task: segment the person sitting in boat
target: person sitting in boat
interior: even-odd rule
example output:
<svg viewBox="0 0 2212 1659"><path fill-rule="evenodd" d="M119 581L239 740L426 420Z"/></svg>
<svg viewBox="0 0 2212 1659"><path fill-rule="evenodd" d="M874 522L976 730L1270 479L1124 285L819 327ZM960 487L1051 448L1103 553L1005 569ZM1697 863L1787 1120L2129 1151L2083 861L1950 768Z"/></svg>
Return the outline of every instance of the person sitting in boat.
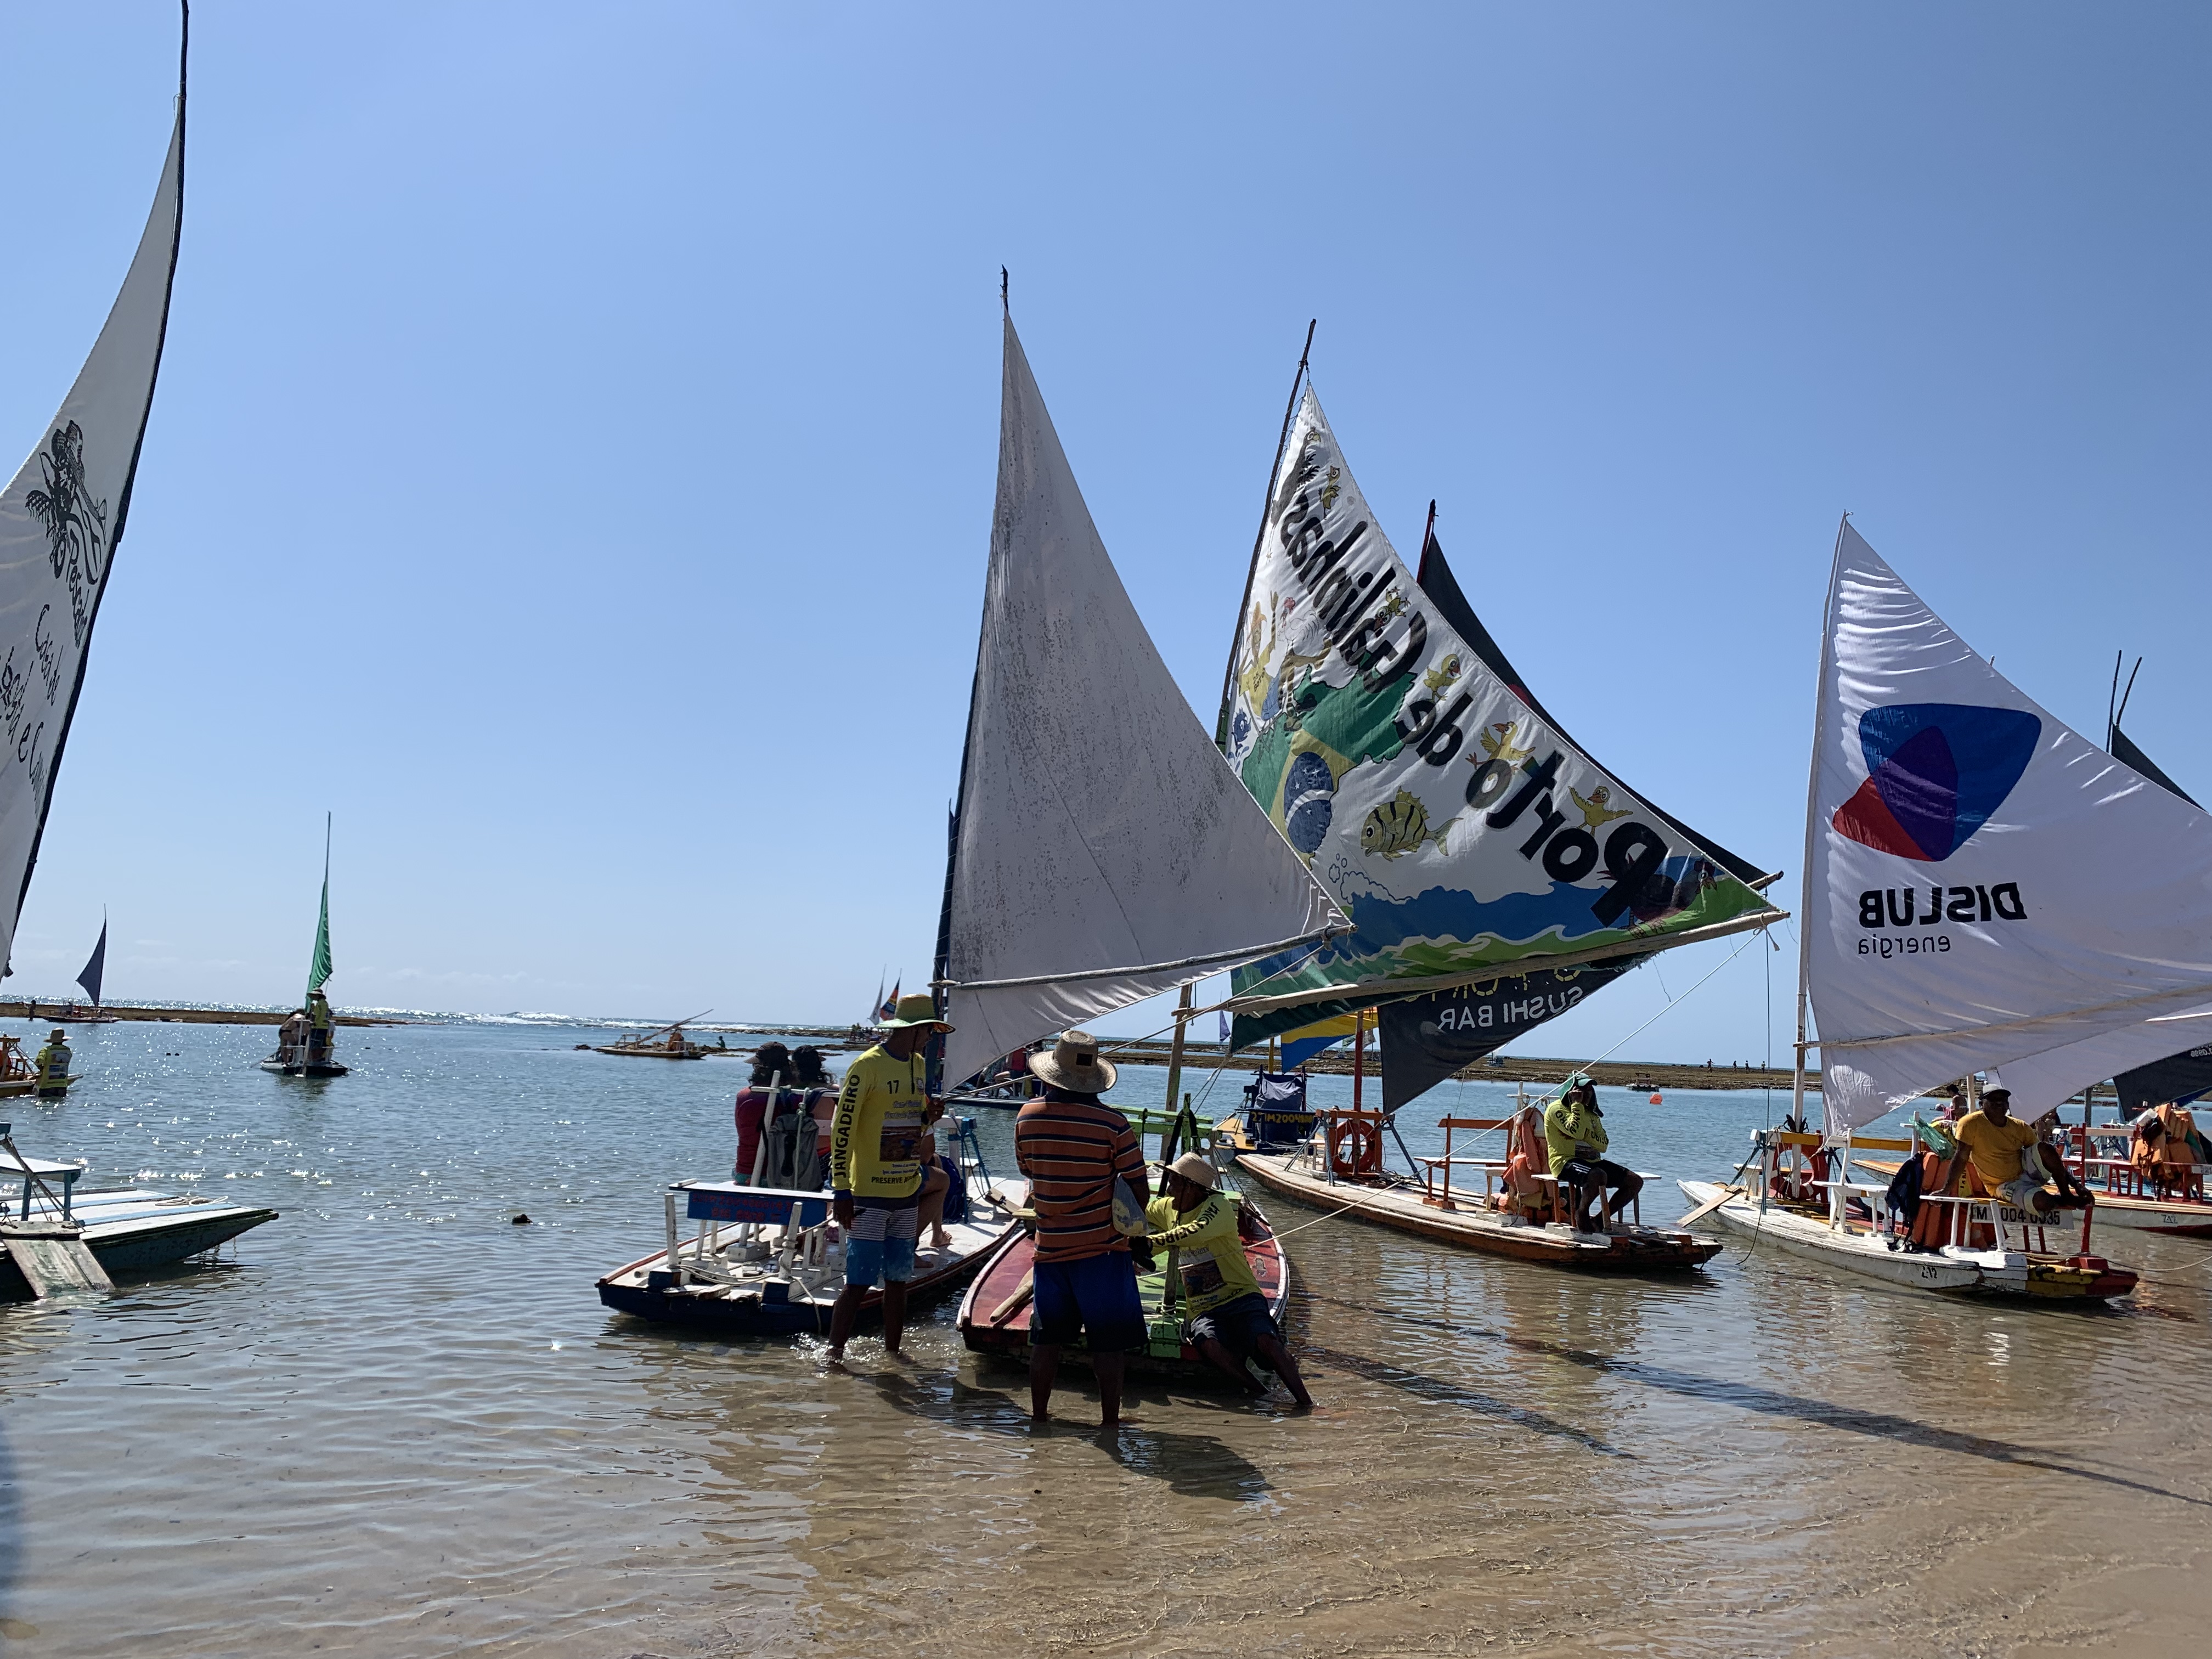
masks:
<svg viewBox="0 0 2212 1659"><path fill-rule="evenodd" d="M1545 1109L1544 1122L1549 1169L1559 1182L1566 1210L1577 1231L1601 1231L1639 1195L1643 1182L1640 1175L1604 1158L1609 1141L1593 1083L1579 1076Z"/></svg>
<svg viewBox="0 0 2212 1659"><path fill-rule="evenodd" d="M772 1040L756 1049L748 1085L737 1095L734 1104L734 1120L738 1143L732 1179L742 1183L753 1183L758 1169L763 1126L772 1086L793 1090L797 1081L793 1058L785 1044Z"/></svg>
<svg viewBox="0 0 2212 1659"><path fill-rule="evenodd" d="M804 1109L813 1116L817 1125L817 1155L823 1184L827 1184L831 1144L831 1129L837 1098L836 1082L830 1076L820 1048L805 1044L792 1051L791 1058L799 1087L804 1090Z"/></svg>
<svg viewBox="0 0 2212 1659"><path fill-rule="evenodd" d="M2057 1115L2057 1108L2054 1106L2030 1126L2037 1132L2040 1164L2051 1174L2055 1183L2058 1207L2086 1208L2094 1204L2094 1197L2069 1164Z"/></svg>
<svg viewBox="0 0 2212 1659"><path fill-rule="evenodd" d="M52 1029L49 1040L35 1056L36 1092L40 1098L59 1097L67 1089L72 1053L68 1046L64 1029Z"/></svg>
<svg viewBox="0 0 2212 1659"><path fill-rule="evenodd" d="M1283 1381L1300 1411L1310 1410L1314 1403L1253 1273L1240 1235L1236 1198L1216 1190L1218 1174L1205 1156L1193 1152L1184 1154L1162 1172L1163 1195L1147 1204L1147 1245L1160 1261L1172 1249L1187 1315L1183 1337L1215 1366L1255 1393L1264 1392L1246 1367L1254 1358Z"/></svg>
<svg viewBox="0 0 2212 1659"><path fill-rule="evenodd" d="M913 1276L921 1169L918 1152L927 1134L927 1063L923 1052L931 1034L954 1029L938 1018L932 996L920 993L900 996L883 1041L858 1057L847 1070L833 1122L831 1176L833 1217L846 1236L846 1285L831 1308L829 1361L842 1369L845 1348L867 1293L880 1281L885 1351L895 1357L901 1353L908 1284Z"/></svg>
<svg viewBox="0 0 2212 1659"><path fill-rule="evenodd" d="M2037 1129L2010 1116L2010 1091L2000 1087L1984 1091L1980 1107L1953 1125L1954 1139L1968 1157L1975 1177L1985 1194L2000 1198L2019 1210L2044 1215L2062 1206L2061 1194L2043 1153Z"/></svg>
<svg viewBox="0 0 2212 1659"><path fill-rule="evenodd" d="M309 994L307 1006L309 1026L307 1043L307 1060L309 1064L327 1064L331 1060L333 1018L331 1008L323 992L318 988Z"/></svg>
<svg viewBox="0 0 2212 1659"><path fill-rule="evenodd" d="M2195 1166L2204 1162L2203 1151L2191 1112L2172 1103L2164 1103L2148 1110L2131 1125L2130 1162L2160 1198L2175 1192L2187 1193L2196 1176Z"/></svg>
<svg viewBox="0 0 2212 1659"><path fill-rule="evenodd" d="M279 1062L287 1066L296 1066L304 1063L310 1024L305 1007L295 1010L283 1021L279 1028Z"/></svg>

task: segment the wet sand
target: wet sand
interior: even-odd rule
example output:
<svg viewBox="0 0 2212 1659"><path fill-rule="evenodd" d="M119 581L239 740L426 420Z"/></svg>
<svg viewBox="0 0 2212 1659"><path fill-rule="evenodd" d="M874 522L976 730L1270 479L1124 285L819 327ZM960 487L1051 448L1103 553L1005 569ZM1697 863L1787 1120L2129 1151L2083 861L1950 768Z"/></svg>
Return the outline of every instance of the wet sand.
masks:
<svg viewBox="0 0 2212 1659"><path fill-rule="evenodd" d="M211 1272L162 1279L98 1308L0 1308L0 1650L9 1655L869 1654L2155 1655L2202 1650L2212 1540L2212 1465L2202 1425L2209 1249L2116 1234L2100 1247L2151 1273L2131 1310L2110 1315L1948 1303L1858 1284L1733 1243L1702 1277L1611 1283L1484 1260L1270 1200L1296 1265L1292 1324L1323 1411L1308 1419L1220 1396L1138 1388L1139 1424L1107 1440L1079 1420L1095 1403L1066 1389L1061 1424L1031 1430L1020 1371L978 1366L941 1312L915 1332L907 1365L858 1340L853 1376L824 1376L819 1344L738 1346L670 1335L605 1312L591 1291L596 1274L655 1246L660 1182L726 1162L732 1072L574 1054L580 1031L404 1027L349 1045L353 1077L316 1085L252 1071L264 1038L246 1029L136 1027L87 1031L84 1090L15 1114L26 1151L87 1155L109 1173L263 1200L286 1212ZM1707 1096L1650 1109L1607 1103L1640 1168L1709 1176L1765 1109L1759 1096ZM1133 1066L1118 1096L1142 1104L1161 1074ZM985 1118L986 1147L1002 1152L1011 1120ZM1646 1213L1679 1212L1656 1182Z"/></svg>

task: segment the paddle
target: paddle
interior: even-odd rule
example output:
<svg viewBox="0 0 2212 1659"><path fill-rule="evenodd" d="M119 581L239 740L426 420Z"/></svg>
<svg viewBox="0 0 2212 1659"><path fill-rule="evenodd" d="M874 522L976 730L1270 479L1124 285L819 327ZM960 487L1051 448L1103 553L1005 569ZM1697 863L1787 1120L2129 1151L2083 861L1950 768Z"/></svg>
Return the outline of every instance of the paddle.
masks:
<svg viewBox="0 0 2212 1659"><path fill-rule="evenodd" d="M1024 1273L1013 1292L989 1316L988 1322L994 1327L1001 1326L1031 1299L1034 1285L1034 1279L1032 1271Z"/></svg>
<svg viewBox="0 0 2212 1659"><path fill-rule="evenodd" d="M1718 1195L1701 1204L1680 1218L1676 1225L1686 1227L1722 1206L1731 1198L1743 1194L1746 1189L1739 1186L1723 1187Z"/></svg>

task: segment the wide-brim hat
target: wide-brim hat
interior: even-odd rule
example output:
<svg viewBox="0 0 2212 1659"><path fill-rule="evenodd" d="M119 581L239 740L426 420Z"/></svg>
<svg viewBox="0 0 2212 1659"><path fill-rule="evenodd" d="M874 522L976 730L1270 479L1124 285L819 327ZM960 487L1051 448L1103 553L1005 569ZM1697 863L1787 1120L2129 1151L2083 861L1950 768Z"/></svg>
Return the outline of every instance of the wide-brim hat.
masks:
<svg viewBox="0 0 2212 1659"><path fill-rule="evenodd" d="M956 1028L938 1018L934 999L925 992L900 996L892 1018L880 1022L884 1029L907 1029L917 1027L927 1027L941 1032L951 1032Z"/></svg>
<svg viewBox="0 0 2212 1659"><path fill-rule="evenodd" d="M1165 1173L1179 1176L1209 1191L1214 1188L1219 1175L1212 1163L1201 1154L1194 1152L1183 1154L1168 1166Z"/></svg>
<svg viewBox="0 0 2212 1659"><path fill-rule="evenodd" d="M1116 1066L1099 1056L1097 1038L1085 1030L1070 1030L1061 1033L1050 1053L1032 1055L1029 1065L1032 1073L1047 1084L1079 1094L1100 1095L1113 1087L1117 1077Z"/></svg>

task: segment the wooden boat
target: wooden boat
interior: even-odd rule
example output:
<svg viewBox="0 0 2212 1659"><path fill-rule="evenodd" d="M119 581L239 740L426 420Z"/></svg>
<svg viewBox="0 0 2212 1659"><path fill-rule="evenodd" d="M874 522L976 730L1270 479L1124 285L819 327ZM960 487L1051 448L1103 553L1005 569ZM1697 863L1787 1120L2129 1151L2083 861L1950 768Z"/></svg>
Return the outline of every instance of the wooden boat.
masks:
<svg viewBox="0 0 2212 1659"><path fill-rule="evenodd" d="M259 1064L261 1069L284 1076L323 1079L347 1075L349 1067L334 1061L309 1061L303 1058L290 1059L281 1048L277 1053L264 1059Z"/></svg>
<svg viewBox="0 0 2212 1659"><path fill-rule="evenodd" d="M828 1333L830 1309L844 1285L843 1241L830 1216L830 1194L706 1181L674 1182L665 1195L665 1249L617 1269L597 1281L600 1299L608 1308L638 1317L735 1336L771 1336ZM993 1181L986 1170L963 1168L969 1206L964 1218L945 1224L953 1245L944 1252L919 1249L907 1301L910 1311L939 1302L967 1282L991 1254L1020 1231L1017 1211L1028 1193L1020 1181ZM860 1328L872 1328L881 1322L880 1290L870 1291L860 1310ZM690 1239L679 1237L680 1218L702 1224Z"/></svg>
<svg viewBox="0 0 2212 1659"><path fill-rule="evenodd" d="M1026 1364L1030 1347L1034 1236L1024 1225L1000 1243L963 1300L957 1321L965 1346L981 1356ZM1133 1372L1169 1377L1185 1386L1229 1388L1232 1382L1182 1338L1182 1319L1164 1308L1166 1278L1164 1262L1138 1276L1139 1297L1145 1310L1150 1337L1145 1348L1128 1352L1128 1369ZM1289 1261L1267 1216L1249 1197L1237 1194L1239 1229L1247 1261L1279 1327L1284 1316L1290 1282ZM1082 1340L1065 1350L1069 1358L1088 1364L1089 1350ZM1255 1371L1255 1382L1271 1381L1267 1373Z"/></svg>
<svg viewBox="0 0 2212 1659"><path fill-rule="evenodd" d="M609 1045L589 1045L594 1052L611 1055L683 1060L701 1060L716 1051L687 1039L683 1030L686 1021L678 1021Z"/></svg>
<svg viewBox="0 0 2212 1659"><path fill-rule="evenodd" d="M346 1075L349 1068L335 1060L336 1020L331 1017L319 1056L313 1034L305 1043L292 1044L281 1041L276 1050L259 1063L263 1070L284 1076L325 1079ZM331 817L326 813L325 865L317 929L303 1008L312 1010L334 970L330 936L329 916L330 852ZM324 1000L324 1012L328 1014L327 998Z"/></svg>
<svg viewBox="0 0 2212 1659"><path fill-rule="evenodd" d="M2039 1218L1993 1200L1923 1195L1920 1203L1947 1207L1946 1234L1957 1241L1934 1249L1916 1247L1874 1215L1896 1163L1863 1164L1883 1178L1874 1183L1851 1180L1859 1150L1912 1152L1913 1140L1867 1136L1826 1143L1820 1134L1787 1130L1757 1132L1739 1183L1678 1182L1695 1207L1686 1220L1704 1219L1798 1256L1907 1288L2051 1302L2100 1303L2131 1292L2139 1275L2088 1252L2090 1222L2104 1214L2104 1206Z"/></svg>
<svg viewBox="0 0 2212 1659"><path fill-rule="evenodd" d="M1671 1273L1698 1268L1723 1247L1680 1231L1644 1225L1638 1214L1603 1232L1583 1232L1565 1224L1536 1220L1510 1207L1496 1181L1505 1167L1503 1160L1453 1157L1449 1137L1455 1133L1505 1130L1513 1119L1442 1119L1448 1138L1443 1157L1426 1160L1422 1179L1382 1168L1379 1157L1382 1114L1324 1112L1316 1115L1335 1132L1287 1151L1242 1151L1237 1166L1273 1192L1342 1216L1495 1256L1578 1271L1607 1273ZM1482 1190L1450 1186L1453 1169L1474 1170L1483 1176ZM1368 1129L1372 1139L1341 1133L1346 1124Z"/></svg>
<svg viewBox="0 0 2212 1659"><path fill-rule="evenodd" d="M76 1192L74 1188L87 1165L13 1155L0 1152L0 1190L19 1182L21 1200L0 1206L24 1222L64 1224L85 1244L111 1279L148 1273L203 1254L279 1215L272 1209L134 1188ZM27 1301L40 1294L4 1241L0 1239L0 1301ZM0 1123L0 1139L9 1134L8 1126Z"/></svg>
<svg viewBox="0 0 2212 1659"><path fill-rule="evenodd" d="M74 1073L57 1085L50 1084L42 1091L36 1065L22 1051L20 1040L11 1036L0 1036L0 1098L20 1097L39 1093L43 1097L57 1097L81 1079ZM0 1164L0 1178L4 1178L4 1164Z"/></svg>

